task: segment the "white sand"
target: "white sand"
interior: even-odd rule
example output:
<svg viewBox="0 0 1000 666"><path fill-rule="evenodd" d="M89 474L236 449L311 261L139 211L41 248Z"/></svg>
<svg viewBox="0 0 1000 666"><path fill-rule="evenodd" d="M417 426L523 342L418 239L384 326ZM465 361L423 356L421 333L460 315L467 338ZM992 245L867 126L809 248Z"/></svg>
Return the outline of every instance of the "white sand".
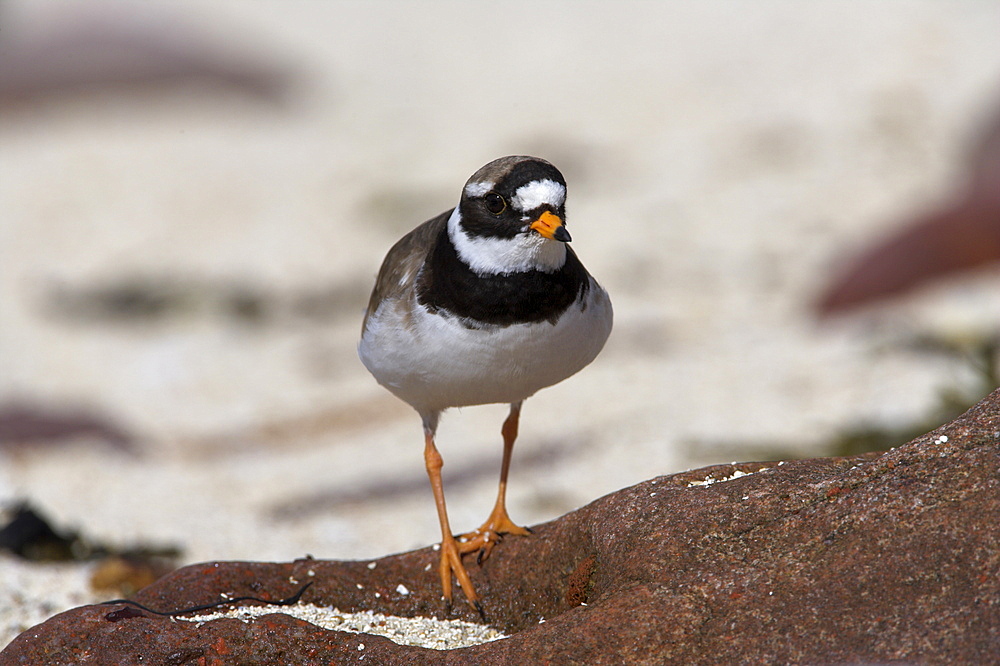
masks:
<svg viewBox="0 0 1000 666"><path fill-rule="evenodd" d="M578 255L613 295L616 326L604 354L586 371L526 402L508 496L512 516L527 524L548 520L615 489L661 474L740 456L718 442L800 442L803 456L843 425L867 419L893 422L916 417L956 375L943 362L891 345L897 336L969 317L973 325L1000 321L996 273L928 290L887 310L830 324L815 322L808 305L835 266L910 213L940 201L961 175L963 143L1000 97L1000 6L986 2L519 4L314 3L273 1L170 4L228 45L307 70L300 97L284 108L262 108L239 99L183 90L89 97L4 115L0 128L0 398L89 406L119 419L139 435L143 456L132 458L87 443L4 458L0 464L0 500L27 497L60 522L105 541L177 543L188 561L225 559L370 558L434 542L438 524L423 476L419 419L369 378L354 353L366 289L389 245L407 229L454 204L466 177L494 156L535 153L560 164L569 180L569 223ZM342 287L346 296L335 317L318 322L285 313L263 328L242 329L205 302L170 321L134 326L80 325L45 313L53 284L79 289L130 275L183 277L213 289L238 281L276 293L281 304L309 288ZM452 523L458 531L479 525L493 501L503 406L448 413L439 432ZM0 563L0 606L31 622L80 601L87 586L78 569L21 568ZM12 4L4 27L41 24L44 9ZM22 626L6 621L0 646ZM476 472L464 483L448 475L461 469Z"/></svg>
<svg viewBox="0 0 1000 666"><path fill-rule="evenodd" d="M180 620L200 623L223 618L235 618L247 622L271 613L287 614L327 629L355 633L364 633L386 637L399 644L443 650L465 647L503 638L504 634L483 625L456 620L441 620L430 618L403 618L365 611L353 613L342 612L337 609L309 604L299 604L292 606L245 606L230 611L178 618ZM362 642L358 649L364 649Z"/></svg>

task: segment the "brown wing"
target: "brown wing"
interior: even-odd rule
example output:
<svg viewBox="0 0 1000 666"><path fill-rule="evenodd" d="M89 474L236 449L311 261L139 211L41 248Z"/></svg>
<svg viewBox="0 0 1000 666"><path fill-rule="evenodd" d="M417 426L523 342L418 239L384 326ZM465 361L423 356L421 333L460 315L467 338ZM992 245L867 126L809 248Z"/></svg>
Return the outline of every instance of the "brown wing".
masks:
<svg viewBox="0 0 1000 666"><path fill-rule="evenodd" d="M403 298L413 291L417 275L435 241L447 223L453 209L447 211L415 228L394 244L387 254L380 268L368 305L362 325L362 335L366 328L368 319L374 312L378 303L387 298Z"/></svg>

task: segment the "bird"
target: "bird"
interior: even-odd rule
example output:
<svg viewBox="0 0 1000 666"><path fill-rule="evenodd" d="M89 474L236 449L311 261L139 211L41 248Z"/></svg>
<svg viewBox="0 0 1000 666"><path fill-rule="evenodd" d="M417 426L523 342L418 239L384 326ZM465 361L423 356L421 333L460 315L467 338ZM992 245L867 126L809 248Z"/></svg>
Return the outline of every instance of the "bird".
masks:
<svg viewBox="0 0 1000 666"><path fill-rule="evenodd" d="M382 262L363 320L358 352L362 362L379 384L415 409L422 420L425 462L441 530L439 571L443 600L451 611L453 576L467 600L485 620L484 609L461 558L476 551L480 566L504 535L528 536L532 531L513 522L506 511L507 478L524 399L577 373L598 356L611 332L614 314L608 293L588 272L568 244L572 239L566 227L566 181L558 169L547 160L528 156L506 156L487 163L467 180L457 206L417 226L393 245ZM503 453L497 499L489 518L477 529L456 538L449 523L441 474L443 462L435 441L440 415L448 408L507 403L510 411L502 426Z"/></svg>

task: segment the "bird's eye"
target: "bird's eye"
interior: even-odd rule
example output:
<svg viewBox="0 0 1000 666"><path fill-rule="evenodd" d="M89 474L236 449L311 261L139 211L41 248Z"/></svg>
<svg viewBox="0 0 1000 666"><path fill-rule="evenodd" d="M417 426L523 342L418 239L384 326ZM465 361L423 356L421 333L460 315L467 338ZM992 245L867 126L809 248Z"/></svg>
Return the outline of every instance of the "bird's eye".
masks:
<svg viewBox="0 0 1000 666"><path fill-rule="evenodd" d="M498 215L506 209L507 204L502 196L494 192L489 192L484 197L485 204L488 211L494 215Z"/></svg>

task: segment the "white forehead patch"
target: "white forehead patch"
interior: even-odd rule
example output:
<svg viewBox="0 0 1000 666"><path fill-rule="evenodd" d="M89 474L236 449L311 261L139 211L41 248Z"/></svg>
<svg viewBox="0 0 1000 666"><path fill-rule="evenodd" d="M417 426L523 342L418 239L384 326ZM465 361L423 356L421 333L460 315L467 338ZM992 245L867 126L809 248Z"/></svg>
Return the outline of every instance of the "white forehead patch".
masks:
<svg viewBox="0 0 1000 666"><path fill-rule="evenodd" d="M544 205L549 205L556 209L564 203L566 196L566 188L561 184L549 179L533 181L517 189L511 200L511 205L516 209L522 212L532 211Z"/></svg>
<svg viewBox="0 0 1000 666"><path fill-rule="evenodd" d="M496 185L492 182L474 182L466 185L465 189L465 193L468 197L473 198L480 197L492 190Z"/></svg>

